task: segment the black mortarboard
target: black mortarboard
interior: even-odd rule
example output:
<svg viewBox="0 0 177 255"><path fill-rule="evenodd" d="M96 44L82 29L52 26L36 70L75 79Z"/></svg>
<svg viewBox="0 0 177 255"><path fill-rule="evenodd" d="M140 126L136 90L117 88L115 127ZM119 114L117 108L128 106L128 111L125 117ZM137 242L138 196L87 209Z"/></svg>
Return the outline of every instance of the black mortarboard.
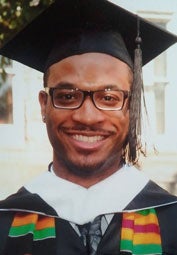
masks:
<svg viewBox="0 0 177 255"><path fill-rule="evenodd" d="M9 41L0 49L0 54L43 72L52 64L59 61L64 58L74 55L89 52L95 52L106 53L120 59L129 65L133 71L133 82L131 88L130 113L130 119L128 140L125 146L123 155L125 159L128 158L128 162L135 163L138 158L138 153L142 152L141 135L141 96L143 88L141 67L160 54L177 41L176 36L133 14L106 0L56 0L56 1Z"/></svg>
<svg viewBox="0 0 177 255"><path fill-rule="evenodd" d="M134 58L134 50L136 47L135 39L137 35L137 16L106 0L57 0L43 12L10 40L0 49L0 54L1 54L43 72L47 64L48 66L53 61L58 61L53 58L55 54L51 55L51 60L47 62L48 56L57 40L57 45L62 46L57 53L58 60L78 52L76 40L78 34L82 34L88 31L87 35L91 32L90 40L96 42L97 42L97 48L92 48L87 36L85 37L85 43L83 49L79 49L81 53L85 50L85 52L90 51L96 51L110 54L119 58L130 65ZM140 18L140 34L143 42L141 46L143 54L142 59L143 64L145 64L165 50L170 46L177 41L177 37ZM121 41L123 37L124 43L119 43L121 47L115 46L117 41ZM102 31L108 31L103 40L102 38ZM72 42L67 45L68 41ZM127 48L129 55L126 51ZM95 39L93 38L95 34Z"/></svg>

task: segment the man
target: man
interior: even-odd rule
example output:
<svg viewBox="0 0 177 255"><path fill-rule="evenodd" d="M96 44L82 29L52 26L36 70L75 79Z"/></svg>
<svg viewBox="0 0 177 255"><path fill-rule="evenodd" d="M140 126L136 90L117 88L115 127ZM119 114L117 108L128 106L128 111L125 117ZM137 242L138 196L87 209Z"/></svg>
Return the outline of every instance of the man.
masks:
<svg viewBox="0 0 177 255"><path fill-rule="evenodd" d="M173 255L177 254L177 198L169 194L147 178L134 167L142 150L141 137L141 93L142 89L141 76L141 42L140 33L142 38L143 53L142 57L143 65L149 61L171 45L176 42L176 37L135 16L105 0L58 0L4 46L1 50L2 54L44 72L44 91L39 92L39 99L43 121L46 125L49 139L53 148L53 160L47 171L26 185L18 192L0 203L0 254L7 255L41 254L64 255L89 254L111 255L126 254L166 254ZM133 59L135 47L135 59Z"/></svg>

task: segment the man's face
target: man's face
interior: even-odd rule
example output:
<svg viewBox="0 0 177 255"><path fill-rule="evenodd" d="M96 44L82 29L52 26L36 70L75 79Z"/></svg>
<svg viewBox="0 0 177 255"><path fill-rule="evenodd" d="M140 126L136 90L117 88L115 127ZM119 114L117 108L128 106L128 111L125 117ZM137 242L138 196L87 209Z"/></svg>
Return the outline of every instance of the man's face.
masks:
<svg viewBox="0 0 177 255"><path fill-rule="evenodd" d="M61 169L79 176L86 176L118 170L122 153L122 148L128 133L129 123L129 116L128 101L126 98L123 110L110 111L100 110L95 107L90 97L86 97L85 101L79 109L68 110L64 109L57 109L53 107L51 97L46 95L44 92L40 92L39 98L41 104L42 114L46 116L46 124L49 138L53 147L54 155L53 164ZM71 56L55 64L50 67L47 82L47 87L59 87L66 88L70 87L88 91L93 91L100 90L111 87L112 89L130 90L131 82L131 73L129 67L121 61L113 57L106 54L96 53L86 53L86 54Z"/></svg>

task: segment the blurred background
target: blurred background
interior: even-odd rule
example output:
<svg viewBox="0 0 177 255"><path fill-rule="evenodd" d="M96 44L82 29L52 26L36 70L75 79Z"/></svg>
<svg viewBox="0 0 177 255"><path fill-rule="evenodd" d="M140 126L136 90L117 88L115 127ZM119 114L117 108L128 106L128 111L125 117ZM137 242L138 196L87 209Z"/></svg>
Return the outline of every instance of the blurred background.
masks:
<svg viewBox="0 0 177 255"><path fill-rule="evenodd" d="M47 170L48 165L51 161L52 157L52 151L47 136L44 123L42 123L38 101L38 93L43 87L42 74L18 63L14 61L13 62L0 56L0 159L0 199L4 198L10 194L16 191L26 182L43 171ZM177 87L177 45L174 45L143 68L144 81L146 102L149 116L149 125L145 126L144 138L148 142L147 153L147 157L140 159L141 171L143 171L153 180L174 194L177 194ZM10 36L29 21L43 9L49 5L51 1L39 0L14 1L14 3L9 3L12 1L0 0L0 46ZM139 15L176 34L177 34L177 0L117 0L111 1ZM154 152L154 145L156 149Z"/></svg>

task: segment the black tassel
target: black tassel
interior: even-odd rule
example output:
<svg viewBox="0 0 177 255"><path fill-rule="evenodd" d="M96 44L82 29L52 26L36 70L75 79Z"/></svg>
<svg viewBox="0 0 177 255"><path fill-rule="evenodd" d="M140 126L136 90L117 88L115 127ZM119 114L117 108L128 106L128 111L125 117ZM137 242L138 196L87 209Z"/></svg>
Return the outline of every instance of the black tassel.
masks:
<svg viewBox="0 0 177 255"><path fill-rule="evenodd" d="M140 36L140 21L138 17L137 18L137 36L135 41L136 45L136 48L134 54L134 69L133 71L134 75L132 87L132 92L130 106L130 119L129 140L129 158L130 162L135 163L138 159L142 146L141 141L141 116L142 96L142 91L144 96L143 80L142 75L142 53L141 46L142 40Z"/></svg>

